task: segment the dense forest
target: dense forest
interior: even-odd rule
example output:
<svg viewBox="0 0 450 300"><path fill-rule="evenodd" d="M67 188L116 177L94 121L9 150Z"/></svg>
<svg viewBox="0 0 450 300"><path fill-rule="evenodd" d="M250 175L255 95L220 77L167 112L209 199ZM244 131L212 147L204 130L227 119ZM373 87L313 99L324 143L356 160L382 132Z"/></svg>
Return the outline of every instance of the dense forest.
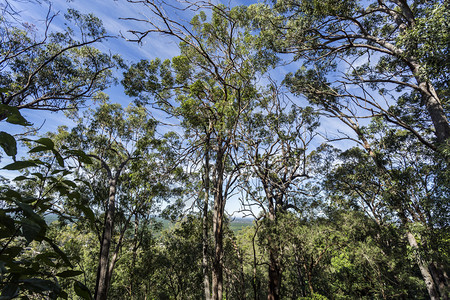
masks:
<svg viewBox="0 0 450 300"><path fill-rule="evenodd" d="M122 0L124 5L135 7L142 14L110 16L126 25L128 31L108 32L100 18L71 8L59 15L53 11L50 2L1 0L0 33L0 164L0 299L317 299L449 299L450 249L449 210L450 176L450 2L442 0L278 0L237 5L231 2ZM107 46L111 41L121 41L125 49L150 48L163 39L170 39L178 54L170 58L125 59L126 53L112 53ZM43 111L56 112L62 121L58 129L47 132L41 129ZM32 24L22 13L31 4L48 10L43 22ZM119 92L125 101L115 101Z"/></svg>

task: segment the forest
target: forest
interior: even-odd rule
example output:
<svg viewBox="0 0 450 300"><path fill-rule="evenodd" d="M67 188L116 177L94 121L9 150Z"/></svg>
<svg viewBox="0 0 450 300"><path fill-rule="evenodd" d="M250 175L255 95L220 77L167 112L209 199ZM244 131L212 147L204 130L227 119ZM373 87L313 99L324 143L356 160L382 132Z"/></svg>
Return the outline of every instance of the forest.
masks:
<svg viewBox="0 0 450 300"><path fill-rule="evenodd" d="M55 12L50 1L22 0L0 0L0 299L202 299L295 300L356 299L449 299L450 249L449 195L450 191L450 1L438 0L273 0L262 1L128 0L105 2L102 13L115 5L134 9L135 15L110 15L108 19L95 16L96 1L67 0L66 11ZM43 9L42 22L32 22L25 12L35 6ZM132 51L150 50L163 47L164 56L134 56ZM44 122L50 115L57 119L52 130L45 130ZM111 32L110 19L127 29ZM123 45L117 53L110 49L113 42ZM84 13L69 5L86 5Z"/></svg>

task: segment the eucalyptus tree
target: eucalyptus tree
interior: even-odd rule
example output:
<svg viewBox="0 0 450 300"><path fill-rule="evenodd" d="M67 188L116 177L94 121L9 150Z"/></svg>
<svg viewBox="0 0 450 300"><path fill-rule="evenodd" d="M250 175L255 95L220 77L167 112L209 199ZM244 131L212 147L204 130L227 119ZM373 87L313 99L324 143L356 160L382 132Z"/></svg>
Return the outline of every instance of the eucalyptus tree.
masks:
<svg viewBox="0 0 450 300"><path fill-rule="evenodd" d="M382 231L391 224L398 224L412 250L411 254L419 268L431 299L448 298L448 280L444 272L448 267L448 255L444 249L448 248L446 235L448 224L448 186L445 182L448 177L444 159L436 157L433 151L419 143L411 136L400 131L390 130L379 120L364 130L367 136L376 159L372 158L369 152L356 148L349 149L339 155L340 164L329 174L326 183L327 188L334 195L339 195L352 206L361 208L376 221ZM380 134L381 138L374 136Z"/></svg>
<svg viewBox="0 0 450 300"><path fill-rule="evenodd" d="M158 173L164 164L158 157L158 152L163 142L155 137L157 122L153 119L148 117L145 108L133 106L124 109L118 104L110 104L105 102L96 110L88 112L70 132L60 131L66 144L75 145L86 153L78 162L81 168L79 174L81 178L85 178L96 203L91 203L90 208L104 214L101 231L103 233L99 236L100 248L95 293L95 299L106 299L114 267L121 249L125 233L132 220L144 208L148 209L159 185ZM119 223L123 224L119 234L115 233ZM113 242L117 245L114 251L110 249ZM142 178L146 178L147 184L143 184ZM93 163L85 166L86 160Z"/></svg>
<svg viewBox="0 0 450 300"><path fill-rule="evenodd" d="M212 299L222 299L223 287L223 223L225 211L225 204L235 185L239 164L235 158L241 143L235 139L236 130L251 101L258 97L256 84L257 75L265 72L270 64L275 63L275 58L258 51L256 41L245 17L246 7L227 8L221 5L213 7L209 21L206 13L202 12L194 17L189 24L171 18L158 6L150 1L130 1L144 3L161 23L149 19L145 21L150 26L146 32L130 31L136 35L136 41L141 41L150 33L160 33L174 37L180 41L180 56L175 57L170 61L161 62L157 60L150 62L143 61L131 67L125 75L124 84L129 95L145 98L147 102L153 102L170 114L179 117L186 130L191 149L202 149L200 154L204 162L204 187L207 200L211 191L214 200L213 215L214 254L212 272ZM209 295L207 272L205 268L205 297Z"/></svg>
<svg viewBox="0 0 450 300"><path fill-rule="evenodd" d="M112 69L123 65L119 57L103 53L94 46L104 41L108 38L101 21L92 14L84 15L75 10L69 10L65 16L67 28L59 30L53 23L59 22L56 14L52 14L50 7L42 27L36 26L23 20L19 11L14 8L14 2L7 0L2 8L4 13L0 19L0 121L26 126L32 125L24 119L19 111L25 109L74 112L88 100L113 83ZM17 143L11 132L0 131L0 145L7 155L14 157L17 153ZM28 1L31 6L33 1Z"/></svg>
<svg viewBox="0 0 450 300"><path fill-rule="evenodd" d="M56 111L76 109L88 99L112 83L112 69L117 65L113 58L97 49L93 46L103 41L108 37L101 21L92 14L84 15L75 10L69 10L65 16L66 22L71 26L59 31L51 29L56 15L51 14L49 9L43 28L34 27L30 24L25 22L21 23L20 15L12 15L6 14L0 18L0 96L1 102L0 121L9 118L22 109L30 109Z"/></svg>
<svg viewBox="0 0 450 300"><path fill-rule="evenodd" d="M282 28L276 34L287 43L278 43L280 51L294 54L295 58L305 63L306 66L287 78L295 91L316 95L310 99L325 108L337 106L342 113L356 114L360 118L365 117L382 116L389 125L409 131L423 144L435 151L441 151L450 135L448 116L449 32L448 16L449 4L444 1L372 1L366 2L353 0L336 3L332 1L315 2L298 0L279 0L274 5L285 18Z"/></svg>
<svg viewBox="0 0 450 300"><path fill-rule="evenodd" d="M256 205L262 212L263 228L259 234L265 241L263 246L267 249L269 254L268 271L268 299L280 299L280 292L283 269L281 264L284 242L279 238L278 225L278 219L289 210L293 210L304 216L308 214L306 210L314 193L312 169L309 165L311 157L314 153L310 148L317 133L316 130L319 125L317 114L309 107L301 108L284 99L273 84L265 94L269 95L255 102L256 107L253 114L248 115L247 120L243 123L242 136L247 167L243 177L243 186L250 201L250 208Z"/></svg>
<svg viewBox="0 0 450 300"><path fill-rule="evenodd" d="M310 102L319 106L332 117L338 118L352 130L355 135L340 137L351 139L362 146L371 158L376 174L384 178L386 185L378 190L384 193L387 188L399 180L398 176L411 167L419 174L423 168L408 161L409 167L399 164L396 154L408 159L412 148L400 146L406 136L413 137L437 156L427 154L426 164L430 167L440 164L448 164L448 141L450 129L448 121L448 23L446 19L449 4L442 1L431 1L424 3L417 1L375 1L371 2L345 1L338 4L330 2L290 1L277 1L275 5L285 18L280 21L284 26L272 27L263 22L264 18L255 20L264 26L262 32L268 36L279 36L278 40L270 39L270 46L281 52L293 53L295 58L305 64L294 74L289 74L285 81L294 93L307 97ZM393 209L399 218L412 201L410 192L416 189L415 183L407 186L405 182L397 192L398 205ZM371 138L363 125L368 124L366 120L375 117L388 125L397 134L390 134L389 130L383 131L375 138ZM431 298L437 298L441 292L437 291L436 279L432 280L431 271L420 266L427 264L418 262ZM377 139L384 140L398 139L398 149L402 154L382 151L383 147L377 146ZM434 199L433 203L446 202L445 191L449 184L442 180L440 185L436 185L437 195L442 195L441 199ZM381 207L391 206L386 198L381 198ZM388 155L392 155L393 164L387 166L386 161L391 161ZM408 234L408 240L414 245L413 235ZM431 213L429 220L433 223L436 215ZM363 196L367 199L373 198L373 194ZM405 227L411 222L402 221ZM389 192L394 192L395 188L389 188Z"/></svg>
<svg viewBox="0 0 450 300"><path fill-rule="evenodd" d="M54 111L65 110L74 110L95 94L112 83L111 70L116 64L111 56L100 52L93 45L107 39L106 33L100 20L91 14L83 15L74 10L69 10L65 20L72 25L64 30L53 30L51 24L56 16L49 11L42 28L23 21L19 13L13 9L13 3L7 0L2 7L2 14L0 21L0 121L23 126L31 125L20 113L20 109L30 109ZM50 298L67 297L67 293L61 290L57 278L72 277L81 272L67 270L56 274L55 269L63 265L56 260L51 261L47 258L61 258L66 267L74 267L59 248L56 241L48 235L48 226L43 218L43 214L56 213L63 217L67 217L55 206L61 198L77 199L78 195L74 190L77 185L67 178L72 172L67 169L63 156L68 155L83 156L81 150L75 153L68 149L60 149L51 139L43 138L36 141L40 145L31 149L32 159L16 161L17 148L16 139L10 133L1 131L0 136L0 144L7 155L14 158L14 162L4 168L8 170L18 170L28 168L35 168L24 176L19 176L16 180L28 183L27 187L39 187L31 192L24 189L18 191L13 184L3 190L2 198L5 204L2 216L3 239L10 239L6 244L2 244L3 262L7 262L2 270L2 298L9 299L20 295L25 297L34 293ZM41 247L42 253L31 257L27 254L31 241ZM75 291L81 298L89 297L84 286L75 280ZM18 238L19 240L12 253L9 249L9 245ZM53 154L51 158L42 159L49 153ZM9 269L10 263L18 267ZM20 260L16 262L19 254Z"/></svg>

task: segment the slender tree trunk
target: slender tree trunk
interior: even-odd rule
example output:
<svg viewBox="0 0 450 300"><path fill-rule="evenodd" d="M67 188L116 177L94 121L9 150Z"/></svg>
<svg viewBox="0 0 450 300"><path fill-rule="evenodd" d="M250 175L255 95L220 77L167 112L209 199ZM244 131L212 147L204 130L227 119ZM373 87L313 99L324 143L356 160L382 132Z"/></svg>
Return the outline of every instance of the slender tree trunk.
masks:
<svg viewBox="0 0 450 300"><path fill-rule="evenodd" d="M132 259L130 271L130 292L129 299L133 299L135 294L134 288L135 270L136 263L137 259L138 239L139 221L139 220L136 214L134 222L134 242L133 246Z"/></svg>
<svg viewBox="0 0 450 300"><path fill-rule="evenodd" d="M95 294L94 298L97 300L107 300L107 293L109 286L110 275L109 272L109 255L111 243L113 232L114 223L115 207L116 183L116 178L110 178L109 183L109 196L107 210L104 223L104 228L102 236L99 259L99 264L97 274Z"/></svg>
<svg viewBox="0 0 450 300"><path fill-rule="evenodd" d="M223 268L222 264L223 252L223 214L218 211L214 211L214 223L213 228L214 232L215 242L212 281L212 300L222 300L223 284ZM216 199L216 203L223 201L220 199L220 200ZM221 204L217 205L220 206ZM218 198L222 197L217 197Z"/></svg>
<svg viewBox="0 0 450 300"><path fill-rule="evenodd" d="M268 221L269 233L267 238L268 244L269 255L268 278L269 276L268 289L268 300L280 300L281 274L281 269L279 259L279 248L278 244L276 240L277 230L276 209L273 198L269 196L269 204L268 211L269 209ZM270 195L270 194L266 192L266 195Z"/></svg>
<svg viewBox="0 0 450 300"><path fill-rule="evenodd" d="M312 274L311 270L306 268L306 264L305 267L307 274L308 282L308 286L310 290L310 295L313 296L314 292L314 290L312 284Z"/></svg>
<svg viewBox="0 0 450 300"><path fill-rule="evenodd" d="M205 197L203 205L202 230L202 261L203 279L205 299L209 300L211 299L210 286L208 264L208 208L209 202L210 180L210 167L209 163L210 139L209 133L207 136L205 154L205 160L204 181Z"/></svg>
<svg viewBox="0 0 450 300"><path fill-rule="evenodd" d="M423 69L421 65L416 61L411 60L409 62L411 70L414 75L421 93L422 95L422 105L425 105L427 111L430 117L435 128L435 134L439 143L443 143L450 138L450 125L447 118L441 101L434 87L428 79L422 75Z"/></svg>
<svg viewBox="0 0 450 300"><path fill-rule="evenodd" d="M297 269L298 279L298 283L301 289L301 295L302 297L306 297L305 282L302 273L301 267L300 260L297 254L295 254L295 260Z"/></svg>
<svg viewBox="0 0 450 300"><path fill-rule="evenodd" d="M256 250L255 241L258 227L258 223L256 223L256 229L254 234L252 238L253 261L253 279L252 283L254 294L254 300L259 300L259 281L257 277L257 263Z"/></svg>
<svg viewBox="0 0 450 300"><path fill-rule="evenodd" d="M268 187L270 186L266 183L264 183L264 187L266 194L266 196L269 201L269 212L267 226L269 230L269 234L267 236L267 241L269 253L269 271L268 269L269 280L268 284L269 286L269 290L267 296L268 300L280 300L281 274L281 269L278 254L279 252L277 238L277 203Z"/></svg>
<svg viewBox="0 0 450 300"><path fill-rule="evenodd" d="M440 98L431 82L423 75L425 71L419 62L413 57L406 58L406 59L416 80L423 97L423 105L424 103L435 128L435 134L439 143L443 143L450 138L450 125L447 118ZM396 3L401 10L403 14L407 19L409 23L404 22L403 24L410 28L415 28L415 15L410 5L408 5L407 1L398 1Z"/></svg>
<svg viewBox="0 0 450 300"><path fill-rule="evenodd" d="M430 299L435 300L436 300L440 299L438 290L435 284L432 276L428 267L428 265L422 258L419 252L419 248L416 240L414 236L411 232L407 231L409 232L406 233L409 244L412 248L414 250L415 254L416 261L426 285L428 293L429 293Z"/></svg>
<svg viewBox="0 0 450 300"><path fill-rule="evenodd" d="M212 275L212 300L222 300L223 296L223 267L222 263L223 257L223 224L225 200L223 194L223 182L224 178L223 157L223 149L219 149L217 153L215 174L214 191L214 198L213 227L215 247L214 248L214 257Z"/></svg>

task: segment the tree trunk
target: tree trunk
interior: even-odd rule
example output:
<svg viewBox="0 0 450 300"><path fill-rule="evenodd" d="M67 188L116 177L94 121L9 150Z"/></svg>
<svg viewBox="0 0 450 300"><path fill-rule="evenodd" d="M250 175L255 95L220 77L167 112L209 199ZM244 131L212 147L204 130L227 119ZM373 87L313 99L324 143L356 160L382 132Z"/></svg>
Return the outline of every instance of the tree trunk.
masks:
<svg viewBox="0 0 450 300"><path fill-rule="evenodd" d="M99 257L99 265L98 267L95 294L94 298L97 300L106 300L110 281L109 266L109 255L111 243L113 232L114 222L115 206L116 184L116 179L112 177L109 181L109 196L107 210L105 218Z"/></svg>
<svg viewBox="0 0 450 300"><path fill-rule="evenodd" d="M268 273L269 281L268 300L280 300L281 276L281 270L278 252L279 254L278 244L276 240L277 237L272 236L272 232L271 230L268 236L269 262L269 266ZM273 210L273 205L269 205L269 227L274 230L276 235L277 224L275 218L276 218L274 208Z"/></svg>
<svg viewBox="0 0 450 300"><path fill-rule="evenodd" d="M432 276L428 267L428 265L422 258L419 252L419 248L416 240L414 236L411 232L407 231L407 237L409 244L414 251L417 264L419 268L426 285L428 293L429 293L430 299L435 300L436 300L440 299L438 290L435 284Z"/></svg>
<svg viewBox="0 0 450 300"><path fill-rule="evenodd" d="M210 177L209 153L210 149L210 137L211 136L207 135L205 154L205 162L204 181L205 197L203 205L202 230L202 261L203 279L205 299L210 300L211 298L209 277L208 262L208 210L209 200L210 180L209 175Z"/></svg>
<svg viewBox="0 0 450 300"><path fill-rule="evenodd" d="M133 299L135 294L134 287L135 274L135 270L137 258L138 240L139 220L139 219L136 214L134 222L134 242L133 246L132 259L130 271L130 292L129 299Z"/></svg>
<svg viewBox="0 0 450 300"><path fill-rule="evenodd" d="M448 300L449 298L448 282L449 280L444 268L441 266L439 267L435 262L431 262L428 267L440 294L442 300Z"/></svg>
<svg viewBox="0 0 450 300"><path fill-rule="evenodd" d="M217 153L215 174L214 191L214 198L213 227L215 247L214 248L214 257L212 275L212 300L222 300L223 288L223 267L222 263L223 255L223 224L225 200L223 194L223 182L224 178L223 157L223 149L219 149Z"/></svg>
<svg viewBox="0 0 450 300"><path fill-rule="evenodd" d="M428 82L419 82L419 88L421 89L425 105L428 112L435 128L435 132L437 139L438 143L443 143L450 138L450 126L448 120L446 116L441 102L433 86Z"/></svg>
<svg viewBox="0 0 450 300"><path fill-rule="evenodd" d="M306 297L305 282L302 273L301 267L300 260L297 254L295 254L295 261L297 269L298 281L299 286L301 289L301 295L302 297Z"/></svg>
<svg viewBox="0 0 450 300"><path fill-rule="evenodd" d="M270 252L269 257L270 255L269 266L269 287L268 300L279 300L280 298L281 276L281 270L278 259L277 255L277 251L274 249L270 249L269 252Z"/></svg>
<svg viewBox="0 0 450 300"><path fill-rule="evenodd" d="M214 211L214 223L213 227L215 240L214 256L212 278L212 300L222 300L223 282L223 268L222 264L223 252L223 214L220 210L222 199L216 199L214 207L218 206L218 209ZM222 198L221 196L216 198Z"/></svg>
<svg viewBox="0 0 450 300"><path fill-rule="evenodd" d="M256 251L255 240L258 228L258 222L256 222L255 227L255 232L252 238L253 261L253 278L252 283L254 295L254 300L258 300L260 299L259 294L259 281L257 277L257 260Z"/></svg>
<svg viewBox="0 0 450 300"><path fill-rule="evenodd" d="M450 138L450 125L447 118L441 101L434 87L428 79L423 75L425 71L418 61L414 58L410 57L406 59L415 78L422 94L423 100L422 104L425 104L427 111L430 116L435 129L435 133L438 143L443 143ZM407 18L409 25L406 23L402 23L410 28L415 28L415 16L413 11L406 1L398 1L396 3L401 10L403 14Z"/></svg>

